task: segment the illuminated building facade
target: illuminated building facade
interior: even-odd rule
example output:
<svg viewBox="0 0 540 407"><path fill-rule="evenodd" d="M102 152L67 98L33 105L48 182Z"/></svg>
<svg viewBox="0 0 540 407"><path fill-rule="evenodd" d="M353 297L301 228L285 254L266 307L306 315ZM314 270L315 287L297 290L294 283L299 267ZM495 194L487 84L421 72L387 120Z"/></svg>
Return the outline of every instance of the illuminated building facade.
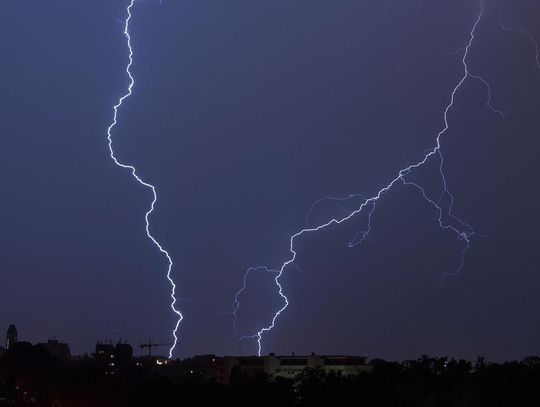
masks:
<svg viewBox="0 0 540 407"><path fill-rule="evenodd" d="M18 339L18 335L16 327L14 324L10 324L6 334L6 350L13 346L15 344L16 344Z"/></svg>
<svg viewBox="0 0 540 407"><path fill-rule="evenodd" d="M357 356L335 355L317 355L313 352L311 355L303 356L290 355L284 356L276 356L274 353L264 357L252 356L213 358L215 364L222 368L218 370L221 374L216 379L220 382L224 383L228 382L233 371L245 376L252 377L262 374L271 377L277 377L293 379L303 372L307 369L318 370L324 371L325 373L334 372L344 376L349 376L371 372L372 366L366 363L366 357Z"/></svg>

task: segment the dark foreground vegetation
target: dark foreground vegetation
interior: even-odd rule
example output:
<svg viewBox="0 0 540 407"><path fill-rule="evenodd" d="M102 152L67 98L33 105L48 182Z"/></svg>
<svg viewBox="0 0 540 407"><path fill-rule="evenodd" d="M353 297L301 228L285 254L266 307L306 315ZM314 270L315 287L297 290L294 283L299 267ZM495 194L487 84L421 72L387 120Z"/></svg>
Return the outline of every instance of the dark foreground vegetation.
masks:
<svg viewBox="0 0 540 407"><path fill-rule="evenodd" d="M228 406L314 406L318 405L339 406L345 405L362 406L540 406L540 359L534 358L501 364L489 363L480 358L474 363L443 358L431 358L424 356L416 360L400 363L372 360L372 372L349 377L309 369L294 379L270 378L260 374L247 375L233 370L228 384L220 384L201 372L194 372L192 359L174 363L167 366L157 366L153 363L135 363L121 368L112 375L105 374L90 357L67 362L57 359L44 350L28 344L21 343L1 356L0 363L0 406L56 406L60 407L113 406Z"/></svg>

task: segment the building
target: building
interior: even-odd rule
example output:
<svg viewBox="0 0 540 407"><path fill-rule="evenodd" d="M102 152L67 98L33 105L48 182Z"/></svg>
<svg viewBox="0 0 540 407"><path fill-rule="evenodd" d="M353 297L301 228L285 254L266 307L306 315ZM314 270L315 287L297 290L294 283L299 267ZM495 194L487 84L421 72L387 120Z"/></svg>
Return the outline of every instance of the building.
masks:
<svg viewBox="0 0 540 407"><path fill-rule="evenodd" d="M335 355L317 355L313 352L311 355L303 356L297 356L293 354L289 356L277 356L273 354L263 357L252 356L246 357L223 357L223 362L219 361L223 368L224 373L217 377L218 381L225 383L229 381L233 370L240 374L248 377L252 377L262 374L276 378L278 377L283 378L293 379L302 373L307 369L320 370L326 373L334 372L346 376L350 376L372 371L372 366L366 363L366 357L357 356Z"/></svg>
<svg viewBox="0 0 540 407"><path fill-rule="evenodd" d="M115 359L116 353L114 345L110 344L106 344L98 342L95 348L94 358L97 366L100 370L104 371L106 375L112 374L116 374L116 366Z"/></svg>
<svg viewBox="0 0 540 407"><path fill-rule="evenodd" d="M117 370L131 366L133 362L133 350L132 346L126 343L117 343L116 346L98 342L96 345L94 356L95 361L98 368L105 372L106 375L113 375L119 372Z"/></svg>
<svg viewBox="0 0 540 407"><path fill-rule="evenodd" d="M122 343L118 342L115 347L115 360L118 367L122 368L131 365L133 361L133 347L126 343Z"/></svg>
<svg viewBox="0 0 540 407"><path fill-rule="evenodd" d="M52 355L62 360L71 360L71 355L69 345L65 343L60 342L55 338L51 338L45 343L39 343L35 346L41 347L48 351Z"/></svg>
<svg viewBox="0 0 540 407"><path fill-rule="evenodd" d="M335 372L345 376L349 376L371 371L372 367L366 363L366 357L341 355L319 355L313 354L306 356L278 356L271 354L265 358L265 373L272 377L294 378L307 369L323 370L326 373Z"/></svg>
<svg viewBox="0 0 540 407"><path fill-rule="evenodd" d="M18 339L18 335L16 327L14 324L10 324L6 334L6 350L7 350L12 346L16 344Z"/></svg>
<svg viewBox="0 0 540 407"><path fill-rule="evenodd" d="M226 378L229 379L233 371L237 374L248 377L252 378L258 376L266 374L266 363L265 357L252 356L243 356L239 357L224 357L225 361L224 364L229 377Z"/></svg>

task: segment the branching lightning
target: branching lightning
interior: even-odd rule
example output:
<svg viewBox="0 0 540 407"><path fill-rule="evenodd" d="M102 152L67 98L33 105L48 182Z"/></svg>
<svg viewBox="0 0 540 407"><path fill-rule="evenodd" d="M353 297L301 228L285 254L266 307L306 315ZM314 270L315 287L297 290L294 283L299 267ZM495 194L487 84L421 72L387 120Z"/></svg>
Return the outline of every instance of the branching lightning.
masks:
<svg viewBox="0 0 540 407"><path fill-rule="evenodd" d="M126 10L127 16L124 22L124 34L129 52L128 54L129 60L125 70L126 73L129 78L129 84L126 93L119 98L117 103L113 108L114 112L112 121L107 130L108 145L111 157L116 165L122 168L130 170L134 179L152 192L152 199L150 207L145 215L145 228L147 236L157 247L162 254L166 257L168 264L167 272L166 276L171 286L171 310L179 317L172 333L174 340L172 347L169 350L169 358L171 358L178 341L177 331L183 318L182 314L176 307L177 300L175 294L176 290L176 286L171 276L173 262L171 257L168 253L150 232L150 225L149 216L153 213L157 200L157 194L155 186L141 179L137 174L136 168L132 165L122 163L116 158L113 147L112 136L112 132L117 124L117 117L119 108L123 105L124 101L131 96L135 81L131 72L131 68L133 64L133 49L131 43L131 38L129 29L132 16L132 10L134 6L135 0L131 0Z"/></svg>
<svg viewBox="0 0 540 407"><path fill-rule="evenodd" d="M368 239L372 224L372 218L379 200L398 183L416 189L427 203L433 207L436 213L436 219L441 229L451 231L462 244L460 262L454 273L445 273L443 277L447 275L455 275L461 271L465 263L465 253L470 246L472 237L478 235L471 226L453 214L454 197L448 188L446 177L444 171L444 160L441 148L441 139L449 129L449 112L454 108L456 96L464 84L469 79L479 81L485 86L487 93L486 107L501 117L505 113L492 106L492 91L490 83L482 77L470 71L467 60L475 39L478 27L484 15L484 0L480 0L478 13L469 33L469 39L465 47L461 51L463 55L461 61L463 68L463 74L451 92L449 102L443 112L443 128L436 134L435 145L430 149L425 151L423 159L400 170L394 178L374 195L368 198L355 194L345 198L324 197L312 205L308 215L308 223L305 228L292 235L290 239L289 250L290 256L276 271L265 267L249 268L244 276L243 286L236 294L233 304L232 314L234 318L234 326L236 330L240 305L239 296L246 290L248 275L254 270L263 270L275 272L274 282L283 301L283 305L275 313L269 324L263 327L253 335L247 335L242 338L253 338L257 340L259 357L262 351L262 340L264 335L275 327L277 320L289 305L289 300L285 294L280 280L289 265L293 265L297 256L295 249L295 241L304 235L347 222L363 211L367 211L367 225L365 229L360 231L349 243L349 247L353 247ZM420 184L409 179L413 171L423 166L430 160L436 160L440 176L441 186L441 194L437 197L430 197L424 188ZM335 217L324 223L314 226L309 226L309 215L315 206L324 200L332 200L344 211L343 217ZM353 197L361 199L361 203L353 210L349 210L340 203Z"/></svg>
<svg viewBox="0 0 540 407"><path fill-rule="evenodd" d="M279 274L280 270L271 270L267 268L269 267L263 266L253 267L248 269L244 275L243 284L242 288L236 293L233 303L233 308L232 312L233 318L233 325L234 335L238 336L237 326L238 318L238 313L240 306L239 296L248 288L247 281L248 276L253 272L263 271L265 272ZM246 336L241 337L246 339Z"/></svg>

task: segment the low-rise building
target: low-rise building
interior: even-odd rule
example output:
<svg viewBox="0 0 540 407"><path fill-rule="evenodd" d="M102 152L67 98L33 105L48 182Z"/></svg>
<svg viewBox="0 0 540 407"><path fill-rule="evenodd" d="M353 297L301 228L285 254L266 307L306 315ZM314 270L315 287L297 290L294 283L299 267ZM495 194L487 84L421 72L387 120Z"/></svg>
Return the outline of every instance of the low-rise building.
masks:
<svg viewBox="0 0 540 407"><path fill-rule="evenodd" d="M223 374L220 375L219 381L225 383L229 381L233 370L247 377L253 377L259 374L264 374L270 377L278 377L292 379L296 378L307 369L321 370L326 373L335 372L339 374L347 376L370 372L372 370L372 366L366 363L366 357L341 355L317 355L313 353L310 355L302 355L298 356L294 354L285 356L279 356L272 354L262 357L254 356L242 357L223 357L223 362L219 363L223 366Z"/></svg>

